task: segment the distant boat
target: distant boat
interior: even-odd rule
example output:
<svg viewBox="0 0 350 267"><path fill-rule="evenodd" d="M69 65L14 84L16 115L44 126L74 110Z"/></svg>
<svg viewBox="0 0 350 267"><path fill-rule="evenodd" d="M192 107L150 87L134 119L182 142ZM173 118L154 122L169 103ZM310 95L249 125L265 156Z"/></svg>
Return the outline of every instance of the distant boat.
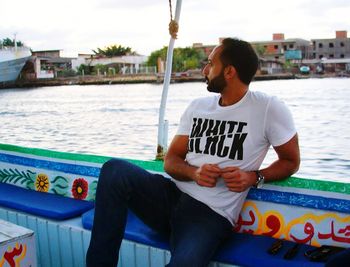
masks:
<svg viewBox="0 0 350 267"><path fill-rule="evenodd" d="M300 68L300 72L303 74L309 74L310 72L310 67L308 66L301 66Z"/></svg>
<svg viewBox="0 0 350 267"><path fill-rule="evenodd" d="M30 57L31 56L31 52L29 48L27 47L2 47L4 48L0 48L0 82L10 82L15 81L18 77L22 69L26 62Z"/></svg>

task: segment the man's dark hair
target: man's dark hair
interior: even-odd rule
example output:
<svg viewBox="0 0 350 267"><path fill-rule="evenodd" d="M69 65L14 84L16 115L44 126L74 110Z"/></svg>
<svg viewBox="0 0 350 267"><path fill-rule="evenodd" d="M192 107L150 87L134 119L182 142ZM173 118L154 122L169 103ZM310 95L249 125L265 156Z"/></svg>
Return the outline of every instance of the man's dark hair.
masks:
<svg viewBox="0 0 350 267"><path fill-rule="evenodd" d="M257 70L258 66L258 58L253 48L248 42L234 38L224 38L221 43L223 48L221 53L220 58L224 66L232 65L236 69L239 78L244 84L249 85L255 74Z"/></svg>

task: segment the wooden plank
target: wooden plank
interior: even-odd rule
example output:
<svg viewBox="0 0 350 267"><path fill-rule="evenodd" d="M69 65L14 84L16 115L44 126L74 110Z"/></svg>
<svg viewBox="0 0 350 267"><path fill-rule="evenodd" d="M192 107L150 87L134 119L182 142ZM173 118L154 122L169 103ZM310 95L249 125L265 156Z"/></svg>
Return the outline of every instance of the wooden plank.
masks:
<svg viewBox="0 0 350 267"><path fill-rule="evenodd" d="M49 247L51 258L51 267L58 267L62 266L61 262L61 258L62 250L60 245L59 238L58 230L59 226L56 223L52 222L48 222L47 228L48 228L49 237L50 247Z"/></svg>
<svg viewBox="0 0 350 267"><path fill-rule="evenodd" d="M135 243L125 240L122 242L121 249L121 253L122 257L120 259L121 263L121 267L136 267L135 256Z"/></svg>
<svg viewBox="0 0 350 267"><path fill-rule="evenodd" d="M9 212L8 215L8 221L14 223L14 224L18 224L17 219L17 213L13 212Z"/></svg>
<svg viewBox="0 0 350 267"><path fill-rule="evenodd" d="M165 266L166 262L166 259L165 250L160 249L156 248L150 247L150 267L152 267Z"/></svg>
<svg viewBox="0 0 350 267"><path fill-rule="evenodd" d="M70 230L70 228L66 227L59 227L59 242L62 249L61 259L62 265L63 266L74 266L73 257L72 252L73 254L73 249L71 241Z"/></svg>
<svg viewBox="0 0 350 267"><path fill-rule="evenodd" d="M150 248L151 247L140 244L135 244L135 258L136 266L139 267L150 267L150 251L149 253Z"/></svg>
<svg viewBox="0 0 350 267"><path fill-rule="evenodd" d="M1 208L0 209L0 219L7 220L8 221L7 211Z"/></svg>
<svg viewBox="0 0 350 267"><path fill-rule="evenodd" d="M89 231L83 230L83 245L84 255L86 255L90 242L91 236L91 232Z"/></svg>
<svg viewBox="0 0 350 267"><path fill-rule="evenodd" d="M49 238L49 233L47 229L47 221L43 220L38 220L37 223L38 231L35 233L37 233L37 237L39 240L39 241L41 248L40 255L41 253L41 262L42 266L50 266L51 257L49 247L49 243L48 236Z"/></svg>
<svg viewBox="0 0 350 267"><path fill-rule="evenodd" d="M170 261L171 255L169 251L166 251L165 255L166 263L169 263Z"/></svg>
<svg viewBox="0 0 350 267"><path fill-rule="evenodd" d="M34 231L34 237L35 235L37 253L38 265L39 266L46 267L42 265L41 264L42 260L41 251L41 245L39 241L39 239L37 235L38 230L37 227L37 219L36 217L28 216L27 218L28 224L28 228Z"/></svg>
<svg viewBox="0 0 350 267"><path fill-rule="evenodd" d="M24 214L18 213L17 217L18 219L18 224L26 228L29 228L27 227L28 225L28 224L27 220L28 216Z"/></svg>
<svg viewBox="0 0 350 267"><path fill-rule="evenodd" d="M71 232L71 236L72 246L74 249L73 257L74 267L84 267L85 265L85 256L83 244L83 238L82 231L77 229L73 229L72 227Z"/></svg>

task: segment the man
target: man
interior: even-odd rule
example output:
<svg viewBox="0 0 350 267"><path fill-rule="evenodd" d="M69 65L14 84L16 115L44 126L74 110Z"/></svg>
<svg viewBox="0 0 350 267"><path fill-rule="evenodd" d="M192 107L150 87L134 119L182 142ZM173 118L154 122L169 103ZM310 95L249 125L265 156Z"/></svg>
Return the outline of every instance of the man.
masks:
<svg viewBox="0 0 350 267"><path fill-rule="evenodd" d="M189 267L207 266L216 250L230 234L237 220L249 188L253 186L260 186L264 181L270 181L286 178L298 170L300 159L297 135L291 115L285 105L276 98L261 93L249 91L248 86L256 72L258 64L258 59L250 44L244 41L228 38L213 50L203 71L207 81L209 91L220 94L194 100L186 110L181 118L178 131L169 148L164 163L165 170L173 179L169 179L157 174L151 174L140 168L121 160L111 160L102 166L97 190L95 215L91 241L87 256L87 266L116 266L128 209L132 211L151 227L163 234L169 236L171 257L168 266ZM271 144L277 155L277 160L266 168L258 170Z"/></svg>

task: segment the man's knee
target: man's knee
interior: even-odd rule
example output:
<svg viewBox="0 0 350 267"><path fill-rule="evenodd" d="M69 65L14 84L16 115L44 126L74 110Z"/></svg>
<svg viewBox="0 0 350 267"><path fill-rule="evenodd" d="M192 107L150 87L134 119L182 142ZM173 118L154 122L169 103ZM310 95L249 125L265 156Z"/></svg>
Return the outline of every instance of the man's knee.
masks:
<svg viewBox="0 0 350 267"><path fill-rule="evenodd" d="M120 183L123 178L127 177L128 170L130 169L130 163L124 160L120 159L111 159L106 162L102 166L99 178L99 183L105 183L109 185L109 186L113 186L116 183Z"/></svg>
<svg viewBox="0 0 350 267"><path fill-rule="evenodd" d="M130 163L126 161L126 160L114 158L109 160L102 165L101 171L115 172L117 170L122 171L128 165L130 165Z"/></svg>

